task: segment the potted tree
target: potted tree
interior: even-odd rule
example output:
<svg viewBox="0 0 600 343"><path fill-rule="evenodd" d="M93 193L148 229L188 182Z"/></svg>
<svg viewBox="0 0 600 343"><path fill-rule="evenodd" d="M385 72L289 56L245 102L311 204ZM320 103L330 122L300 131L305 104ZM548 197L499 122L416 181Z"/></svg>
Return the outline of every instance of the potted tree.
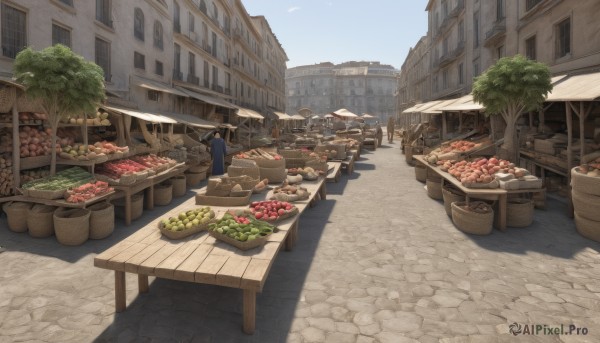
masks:
<svg viewBox="0 0 600 343"><path fill-rule="evenodd" d="M73 53L71 49L63 45L58 44L39 51L35 51L29 47L17 54L14 65L14 73L17 81L25 86L26 94L31 100L37 100L48 116L49 124L52 130L51 140L52 146L56 147L56 132L61 119L73 114L95 112L99 103L105 99L103 70L93 62L86 61L83 57ZM54 148L51 157L51 175L55 175L56 167L56 148Z"/></svg>
<svg viewBox="0 0 600 343"><path fill-rule="evenodd" d="M486 115L501 115L506 123L506 128L504 136L503 150L500 155L516 163L518 147L516 140L516 122L522 114L540 108L548 94L552 89L550 70L545 64L525 58L521 54L513 57L504 57L475 79L472 90L474 101L481 103L486 109Z"/></svg>

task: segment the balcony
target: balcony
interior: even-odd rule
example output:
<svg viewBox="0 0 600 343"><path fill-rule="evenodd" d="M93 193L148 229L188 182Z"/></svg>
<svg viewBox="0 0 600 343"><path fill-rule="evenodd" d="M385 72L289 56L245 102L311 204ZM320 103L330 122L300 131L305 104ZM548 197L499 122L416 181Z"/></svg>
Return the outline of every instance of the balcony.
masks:
<svg viewBox="0 0 600 343"><path fill-rule="evenodd" d="M203 50L207 52L207 53L212 55L212 47L206 43L203 43L202 48Z"/></svg>
<svg viewBox="0 0 600 343"><path fill-rule="evenodd" d="M505 19L495 22L491 29L486 32L485 37L484 46L488 47L496 44L504 38L506 33L506 28Z"/></svg>
<svg viewBox="0 0 600 343"><path fill-rule="evenodd" d="M173 72L173 80L183 81L183 73L180 71L176 69L174 69Z"/></svg>
<svg viewBox="0 0 600 343"><path fill-rule="evenodd" d="M210 89L208 88L210 88L210 84L209 80L205 79L204 80L204 84L203 82L204 88Z"/></svg>
<svg viewBox="0 0 600 343"><path fill-rule="evenodd" d="M187 82L192 84L199 85L200 82L199 77L196 76L191 74L188 74L187 78Z"/></svg>
<svg viewBox="0 0 600 343"><path fill-rule="evenodd" d="M231 95L232 93L230 88L225 88L224 93L227 95Z"/></svg>
<svg viewBox="0 0 600 343"><path fill-rule="evenodd" d="M459 43L455 49L443 55L434 64L435 68L436 67L442 68L448 65L458 58L458 56L460 56L464 50L465 45L464 40L463 42L459 42Z"/></svg>
<svg viewBox="0 0 600 343"><path fill-rule="evenodd" d="M438 37L447 31L447 29L451 26L453 22L458 16L462 11L464 8L464 0L459 0L457 4L444 18L439 26L435 32L434 37L434 39Z"/></svg>

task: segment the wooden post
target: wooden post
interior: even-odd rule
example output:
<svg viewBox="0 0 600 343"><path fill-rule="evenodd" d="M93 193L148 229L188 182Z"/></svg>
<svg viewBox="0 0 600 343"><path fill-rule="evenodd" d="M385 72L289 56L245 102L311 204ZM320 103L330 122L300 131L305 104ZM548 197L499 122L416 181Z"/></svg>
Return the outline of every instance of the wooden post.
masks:
<svg viewBox="0 0 600 343"><path fill-rule="evenodd" d="M442 125L441 140L443 141L447 140L445 139L447 132L447 112L442 112L441 119L442 117Z"/></svg>
<svg viewBox="0 0 600 343"><path fill-rule="evenodd" d="M149 286L148 277L147 275L139 274L138 275L138 285L139 293L148 293L149 291Z"/></svg>
<svg viewBox="0 0 600 343"><path fill-rule="evenodd" d="M507 220L507 195L508 194L504 193L498 196L499 228L502 232L506 230Z"/></svg>
<svg viewBox="0 0 600 343"><path fill-rule="evenodd" d="M567 214L571 217L573 216L573 208L570 184L571 184L571 176L570 172L572 167L572 111L570 102L565 102L566 110L566 119L568 140L567 145L567 187L569 188L568 197L568 210Z"/></svg>
<svg viewBox="0 0 600 343"><path fill-rule="evenodd" d="M243 289L243 332L247 334L252 334L255 332L256 310L256 291L251 289Z"/></svg>
<svg viewBox="0 0 600 343"><path fill-rule="evenodd" d="M541 128L541 132L542 134L544 130L543 130L545 123L545 109L543 109L538 112L539 114L539 128Z"/></svg>
<svg viewBox="0 0 600 343"><path fill-rule="evenodd" d="M125 272L121 271L115 271L115 300L116 312L123 312L126 308L126 287Z"/></svg>
<svg viewBox="0 0 600 343"><path fill-rule="evenodd" d="M12 124L13 148L12 152L13 172L13 190L14 194L17 194L17 187L21 187L20 180L20 150L19 127L19 123L18 112L16 104L17 102L16 97L12 109ZM16 87L14 88L14 92L18 95Z"/></svg>
<svg viewBox="0 0 600 343"><path fill-rule="evenodd" d="M459 112L459 135L462 131L463 121L463 117L462 112Z"/></svg>

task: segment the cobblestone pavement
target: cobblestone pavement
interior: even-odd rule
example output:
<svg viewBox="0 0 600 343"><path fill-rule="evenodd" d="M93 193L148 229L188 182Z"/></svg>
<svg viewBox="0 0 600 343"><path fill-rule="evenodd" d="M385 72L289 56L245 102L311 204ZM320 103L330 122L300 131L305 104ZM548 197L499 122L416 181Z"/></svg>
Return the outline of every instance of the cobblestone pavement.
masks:
<svg viewBox="0 0 600 343"><path fill-rule="evenodd" d="M257 331L252 337L241 333L241 294L240 290L151 278L150 293L138 296L136 276L127 275L128 310L119 314L114 313L114 278L112 272L93 267L93 257L169 209L159 206L129 227L120 224L109 239L88 242L80 247L60 246L54 238L36 239L7 231L5 217L0 219L0 245L7 249L0 255L0 342L27 341L66 342L425 342L600 342L600 245L577 235L572 220L566 217L566 204L550 197L546 210L536 210L534 226L523 229L511 229L483 237L469 236L458 231L444 212L443 204L428 198L422 184L415 180L413 168L407 166L397 144L388 144L374 152L364 152L351 177L343 176L338 184L328 184L329 197L302 215L298 244L293 251L279 253L262 293L257 297ZM510 335L508 325L514 323L587 328L588 335Z"/></svg>

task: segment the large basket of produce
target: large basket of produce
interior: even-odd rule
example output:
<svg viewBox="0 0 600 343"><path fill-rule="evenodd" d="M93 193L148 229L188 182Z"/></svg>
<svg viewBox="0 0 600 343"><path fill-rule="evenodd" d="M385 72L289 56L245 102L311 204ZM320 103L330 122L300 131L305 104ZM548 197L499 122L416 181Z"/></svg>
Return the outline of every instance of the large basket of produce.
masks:
<svg viewBox="0 0 600 343"><path fill-rule="evenodd" d="M433 181L427 178L426 182L427 192L429 197L436 200L443 200L442 186L441 182Z"/></svg>
<svg viewBox="0 0 600 343"><path fill-rule="evenodd" d="M507 200L507 226L512 227L526 227L531 225L533 221L534 209L535 205L533 200L522 198L512 198Z"/></svg>
<svg viewBox="0 0 600 343"><path fill-rule="evenodd" d="M452 217L452 211L451 204L454 202L460 202L465 201L465 194L460 190L456 187L451 184L443 184L442 191L445 210L448 216Z"/></svg>
<svg viewBox="0 0 600 343"><path fill-rule="evenodd" d="M250 219L246 217L236 217L229 213L225 213L223 217L215 222L208 225L209 234L214 237L241 250L247 250L262 246L265 244L271 234L276 231L276 227L262 220Z"/></svg>
<svg viewBox="0 0 600 343"><path fill-rule="evenodd" d="M309 167L317 171L327 172L329 168L329 166L326 161L309 160L305 162L305 167Z"/></svg>
<svg viewBox="0 0 600 343"><path fill-rule="evenodd" d="M51 236L54 234L53 214L57 207L47 205L39 204L35 204L30 209L27 215L27 222L28 232L30 236L38 238L43 238Z"/></svg>
<svg viewBox="0 0 600 343"><path fill-rule="evenodd" d="M290 185L287 180L282 184L282 186L274 188L272 196L268 199L275 200L285 202L292 202L305 200L309 198L311 194L306 188L295 185Z"/></svg>
<svg viewBox="0 0 600 343"><path fill-rule="evenodd" d="M215 221L215 212L209 207L203 207L201 208L191 209L168 218L164 218L159 221L158 226L161 233L170 239L176 240L177 239L181 239L202 231L207 230L209 224Z"/></svg>
<svg viewBox="0 0 600 343"><path fill-rule="evenodd" d="M584 217L575 210L574 217L575 215L575 222L576 228L578 233L587 238L591 239L595 241L600 242L600 221L595 221Z"/></svg>
<svg viewBox="0 0 600 343"><path fill-rule="evenodd" d="M233 177L243 176L247 176L252 178L257 180L260 176L260 172L259 167L253 166L255 167L237 167L232 165L228 167L227 172L228 176Z"/></svg>
<svg viewBox="0 0 600 343"><path fill-rule="evenodd" d="M219 177L209 178L206 191L206 195L209 196L228 197L232 189L236 184L228 182L223 178Z"/></svg>
<svg viewBox="0 0 600 343"><path fill-rule="evenodd" d="M108 202L101 202L88 207L90 211L90 222L89 226L90 230L89 239L101 239L105 238L109 236L113 233L115 225L115 209L114 205Z"/></svg>
<svg viewBox="0 0 600 343"><path fill-rule="evenodd" d="M199 164L194 166L190 166L188 169L188 172L197 173L204 173L206 174L210 167L210 163L206 164Z"/></svg>
<svg viewBox="0 0 600 343"><path fill-rule="evenodd" d="M276 167L285 168L285 160L277 152L271 151L265 149L257 148L239 154L235 156L235 158L244 159L250 159L254 161L257 166L264 168L278 168Z"/></svg>
<svg viewBox="0 0 600 343"><path fill-rule="evenodd" d="M172 191L173 197L179 197L184 196L187 190L186 176L184 175L179 175L171 178L170 181L172 185Z"/></svg>
<svg viewBox="0 0 600 343"><path fill-rule="evenodd" d="M109 187L108 183L101 181L87 183L75 188L70 189L64 192L64 197L68 203L83 203L91 199L102 196L109 193L114 191L114 188Z"/></svg>
<svg viewBox="0 0 600 343"><path fill-rule="evenodd" d="M284 167L274 168L265 168L261 167L260 169L259 167L260 175L260 179L267 179L272 183L277 183L282 182L286 179L287 173Z"/></svg>
<svg viewBox="0 0 600 343"><path fill-rule="evenodd" d="M58 242L64 245L74 246L82 244L89 239L90 230L89 226L90 222L90 211L86 209L57 209L53 215L55 234Z"/></svg>
<svg viewBox="0 0 600 343"><path fill-rule="evenodd" d="M143 212L144 198L144 193L140 192L135 194L131 196L131 219L134 220L142 216ZM125 198L120 198L122 199L118 199L111 201L115 206L115 216L119 218L125 218Z"/></svg>
<svg viewBox="0 0 600 343"><path fill-rule="evenodd" d="M166 181L161 183L154 186L154 204L158 206L165 206L170 204L172 200L173 195L172 188L172 184L168 181Z"/></svg>
<svg viewBox="0 0 600 343"><path fill-rule="evenodd" d="M255 219L262 220L273 223L278 222L297 215L299 211L297 207L289 202L272 200L273 201L268 201L252 202L250 205L249 212ZM235 215L245 215L248 213L244 212L240 213L236 211Z"/></svg>
<svg viewBox="0 0 600 343"><path fill-rule="evenodd" d="M247 191L242 191L243 196L212 196L208 195L204 192L197 193L195 198L196 200L196 205L225 206L244 206L249 204L252 191L251 190Z"/></svg>
<svg viewBox="0 0 600 343"><path fill-rule="evenodd" d="M600 222L600 196L593 195L581 192L581 191L573 189L571 193L574 209L580 216L591 220Z"/></svg>
<svg viewBox="0 0 600 343"><path fill-rule="evenodd" d="M237 184L241 185L242 190L251 190L255 188L255 186L261 181L257 176L256 178L245 175L241 175L243 176L239 176L233 177L231 176L223 178L227 181L225 182L231 183L235 186Z"/></svg>
<svg viewBox="0 0 600 343"><path fill-rule="evenodd" d="M491 206L483 202L475 201L468 204L465 202L456 202L452 203L452 221L458 229L466 233L480 235L486 235L491 233L493 228L494 211Z"/></svg>
<svg viewBox="0 0 600 343"><path fill-rule="evenodd" d="M286 159L286 164L288 158L302 158L302 152L301 150L283 149L281 150L278 151L278 152L282 157Z"/></svg>
<svg viewBox="0 0 600 343"><path fill-rule="evenodd" d="M32 204L23 202L8 202L3 205L3 209L7 216L8 226L11 231L16 232L26 232L28 227L27 224L27 216Z"/></svg>
<svg viewBox="0 0 600 343"><path fill-rule="evenodd" d="M202 181L206 179L206 172L197 173L191 172L187 172L185 173L186 179L186 183L187 187L197 187L200 183Z"/></svg>
<svg viewBox="0 0 600 343"><path fill-rule="evenodd" d="M427 178L427 168L425 165L418 163L417 163L414 168L415 168L415 174L416 180L420 181L421 182L426 182Z"/></svg>
<svg viewBox="0 0 600 343"><path fill-rule="evenodd" d="M303 168L305 167L306 159L301 157L302 158L286 158L285 161L285 166L287 169L298 168Z"/></svg>
<svg viewBox="0 0 600 343"><path fill-rule="evenodd" d="M579 192L597 196L600 196L600 162L599 163L589 164L588 165L593 165L599 167L598 169L593 169L588 166L584 167L582 166L573 168L571 171L571 181L572 189Z"/></svg>
<svg viewBox="0 0 600 343"><path fill-rule="evenodd" d="M37 198L51 200L63 198L65 191L70 188L78 187L91 181L92 177L90 173L78 167L75 167L59 172L54 176L31 181L23 185L22 188L23 193L28 196Z"/></svg>
<svg viewBox="0 0 600 343"><path fill-rule="evenodd" d="M258 166L255 160L246 158L239 158L234 157L232 160L231 166L242 168L257 168Z"/></svg>

